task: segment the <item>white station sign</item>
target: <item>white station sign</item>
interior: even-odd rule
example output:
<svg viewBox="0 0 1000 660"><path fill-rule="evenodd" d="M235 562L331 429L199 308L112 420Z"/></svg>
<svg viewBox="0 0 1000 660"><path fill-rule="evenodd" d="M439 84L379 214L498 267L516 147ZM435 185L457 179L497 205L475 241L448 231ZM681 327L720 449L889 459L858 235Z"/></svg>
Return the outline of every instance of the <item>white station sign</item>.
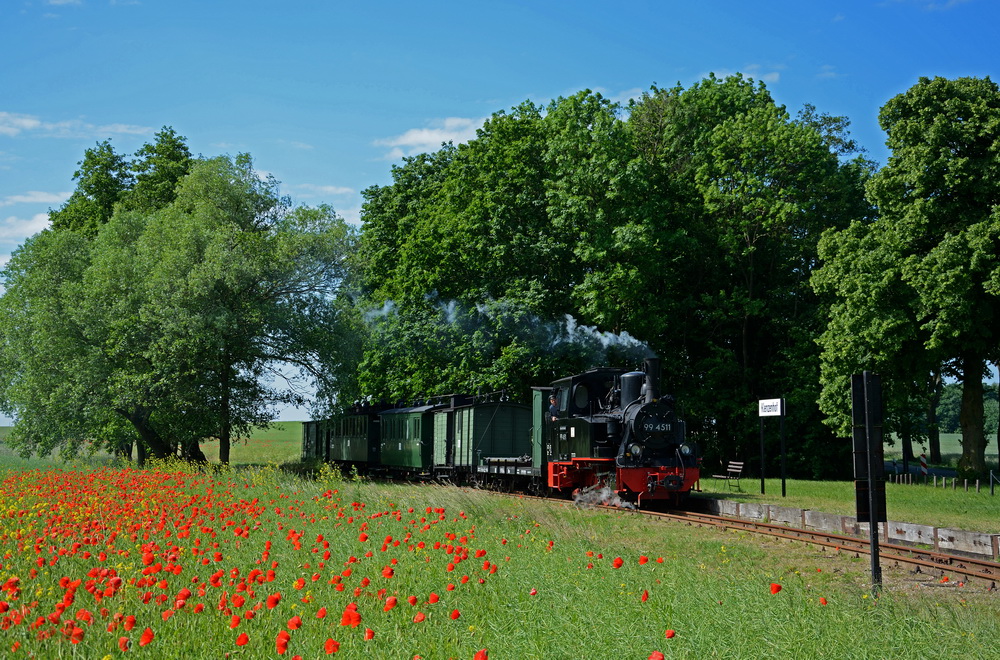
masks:
<svg viewBox="0 0 1000 660"><path fill-rule="evenodd" d="M758 403L759 417L773 416L782 416L784 412L784 404L783 399L777 399L759 400Z"/></svg>

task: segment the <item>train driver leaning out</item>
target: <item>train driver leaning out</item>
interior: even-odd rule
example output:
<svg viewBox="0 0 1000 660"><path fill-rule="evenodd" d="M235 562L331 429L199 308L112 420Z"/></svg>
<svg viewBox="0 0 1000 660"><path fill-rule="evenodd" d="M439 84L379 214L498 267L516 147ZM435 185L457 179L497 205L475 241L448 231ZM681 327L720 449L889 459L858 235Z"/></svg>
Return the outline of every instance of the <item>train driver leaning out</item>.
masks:
<svg viewBox="0 0 1000 660"><path fill-rule="evenodd" d="M557 421L558 417L557 398L555 393L551 393L549 397L549 414L551 422Z"/></svg>

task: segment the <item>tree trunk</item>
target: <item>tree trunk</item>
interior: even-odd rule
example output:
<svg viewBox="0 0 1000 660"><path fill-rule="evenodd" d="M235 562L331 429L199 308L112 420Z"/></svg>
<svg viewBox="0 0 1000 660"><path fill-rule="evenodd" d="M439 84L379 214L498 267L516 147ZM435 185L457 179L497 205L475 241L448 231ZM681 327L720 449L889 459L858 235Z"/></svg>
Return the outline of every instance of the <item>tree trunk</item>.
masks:
<svg viewBox="0 0 1000 660"><path fill-rule="evenodd" d="M186 445L184 452L184 459L194 463L207 464L208 460L203 452L197 439L192 439L189 444Z"/></svg>
<svg viewBox="0 0 1000 660"><path fill-rule="evenodd" d="M931 463L938 464L942 462L940 446L940 430L936 412L940 402L943 384L943 380L939 369L931 375L931 395L928 404L927 418L928 424L928 431L929 459Z"/></svg>
<svg viewBox="0 0 1000 660"><path fill-rule="evenodd" d="M901 439L902 461L906 470L914 458L912 436L912 425L907 423L904 428Z"/></svg>
<svg viewBox="0 0 1000 660"><path fill-rule="evenodd" d="M960 425L962 433L962 456L958 463L958 477L963 478L977 478L986 476L985 456L986 438L984 430L983 375L985 360L974 354L968 353L963 355L962 394L962 404L960 416Z"/></svg>
<svg viewBox="0 0 1000 660"><path fill-rule="evenodd" d="M231 419L231 401L230 394L231 372L230 361L227 359L222 370L222 376L220 385L221 393L220 409L221 427L219 431L219 460L222 465L228 465L230 461L231 435L232 426Z"/></svg>
<svg viewBox="0 0 1000 660"><path fill-rule="evenodd" d="M116 457L124 461L130 462L132 459L133 440L124 441L124 440L116 446L115 453Z"/></svg>
<svg viewBox="0 0 1000 660"><path fill-rule="evenodd" d="M173 454L173 447L159 435L157 431L149 424L149 411L142 408L130 411L117 410L117 412L127 419L137 431L139 436L138 443L144 450L148 450L150 457L157 459L165 459ZM139 450L139 468L144 467L146 456L145 451Z"/></svg>

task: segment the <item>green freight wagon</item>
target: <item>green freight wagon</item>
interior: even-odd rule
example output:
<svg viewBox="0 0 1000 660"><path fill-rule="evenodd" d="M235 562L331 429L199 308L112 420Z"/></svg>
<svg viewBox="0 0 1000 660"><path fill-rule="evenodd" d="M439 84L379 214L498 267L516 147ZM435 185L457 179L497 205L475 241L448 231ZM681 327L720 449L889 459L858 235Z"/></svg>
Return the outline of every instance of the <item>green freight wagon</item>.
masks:
<svg viewBox="0 0 1000 660"><path fill-rule="evenodd" d="M472 405L461 408L455 412L455 438L454 465L469 469L482 464L487 458L531 456L531 412L529 406L508 402L477 402Z"/></svg>
<svg viewBox="0 0 1000 660"><path fill-rule="evenodd" d="M303 422L302 429L303 434L301 459L304 461L318 460L325 461L329 460L328 452L329 448L327 440L328 434L328 429L331 423L329 420L319 420Z"/></svg>
<svg viewBox="0 0 1000 660"><path fill-rule="evenodd" d="M379 461L380 442L379 437L379 415L372 413L344 415L336 420L335 431L331 434L330 443L330 460L346 467L373 465L377 465Z"/></svg>
<svg viewBox="0 0 1000 660"><path fill-rule="evenodd" d="M433 442L432 471L435 477L451 479L455 478L462 479L462 473L469 472L467 468L463 469L457 466L455 460L456 438L456 421L458 413L471 403L473 399L467 395L448 395L436 400L442 405L433 411Z"/></svg>
<svg viewBox="0 0 1000 660"><path fill-rule="evenodd" d="M406 408L399 408L385 411L380 414L380 429L381 465L393 471L424 474L430 473L433 463L434 411L445 408L447 404L437 403Z"/></svg>

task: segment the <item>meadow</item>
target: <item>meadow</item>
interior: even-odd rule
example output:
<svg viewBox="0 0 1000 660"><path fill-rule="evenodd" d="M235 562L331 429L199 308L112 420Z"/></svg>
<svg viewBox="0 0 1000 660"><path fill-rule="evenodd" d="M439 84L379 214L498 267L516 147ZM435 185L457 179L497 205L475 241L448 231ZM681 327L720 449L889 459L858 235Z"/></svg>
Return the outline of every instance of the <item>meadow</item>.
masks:
<svg viewBox="0 0 1000 660"><path fill-rule="evenodd" d="M252 431L249 438L235 440L231 443L230 454L231 465L278 465L297 461L301 458L302 422L276 422L265 428L259 428ZM23 459L2 443L10 431L10 427L0 426L0 469L4 466L26 468L79 463L111 465L115 462L112 456L102 451L93 456L64 461L57 455L42 458L34 457ZM217 463L219 454L218 441L211 440L202 443L201 448L210 462Z"/></svg>
<svg viewBox="0 0 1000 660"><path fill-rule="evenodd" d="M417 658L549 658L898 658L993 657L1000 628L997 594L941 576L916 575L887 566L883 593L872 597L865 559L788 542L653 521L625 512L617 514L441 486L374 484L325 471L315 480L301 480L271 466L199 471L165 463L148 470L76 467L0 471L0 646L13 657Z"/></svg>
<svg viewBox="0 0 1000 660"><path fill-rule="evenodd" d="M940 445L942 457L941 467L955 467L962 454L961 433L941 433L940 438ZM988 466L996 470L998 466L998 452L997 437L995 431L987 434L988 440L985 455ZM888 441L884 447L884 453L887 460L895 460L901 463L902 457L902 451L901 446L897 440L891 439L891 445ZM921 453L925 453L929 451L926 444L914 443L913 449L917 462Z"/></svg>

